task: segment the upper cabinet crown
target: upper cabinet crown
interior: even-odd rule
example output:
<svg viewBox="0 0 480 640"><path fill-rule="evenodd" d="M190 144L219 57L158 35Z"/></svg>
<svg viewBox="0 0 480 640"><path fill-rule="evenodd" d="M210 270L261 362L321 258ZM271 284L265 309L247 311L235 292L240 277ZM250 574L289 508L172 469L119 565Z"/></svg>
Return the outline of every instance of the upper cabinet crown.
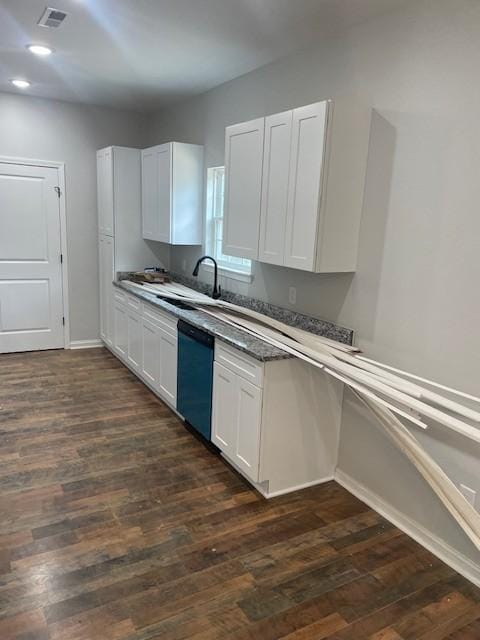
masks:
<svg viewBox="0 0 480 640"><path fill-rule="evenodd" d="M144 238L174 245L191 245L202 244L203 147L199 145L172 142L142 150L142 225Z"/></svg>
<svg viewBox="0 0 480 640"><path fill-rule="evenodd" d="M226 177L223 252L229 255L315 272L347 272L356 270L358 244L368 151L371 109L344 99L325 101L228 127L226 131L225 156Z"/></svg>

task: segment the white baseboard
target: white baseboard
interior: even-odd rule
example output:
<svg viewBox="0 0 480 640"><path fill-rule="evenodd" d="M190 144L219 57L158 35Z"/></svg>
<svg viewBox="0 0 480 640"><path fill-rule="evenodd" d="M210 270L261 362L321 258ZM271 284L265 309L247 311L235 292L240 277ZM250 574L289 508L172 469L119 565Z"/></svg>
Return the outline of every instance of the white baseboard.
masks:
<svg viewBox="0 0 480 640"><path fill-rule="evenodd" d="M70 342L70 349L79 349L98 348L104 346L102 340L98 339L92 340L79 340Z"/></svg>
<svg viewBox="0 0 480 640"><path fill-rule="evenodd" d="M480 565L474 563L467 557L456 550L424 527L393 507L377 495L342 471L337 469L335 473L335 481L342 486L409 536L457 572L480 588Z"/></svg>
<svg viewBox="0 0 480 640"><path fill-rule="evenodd" d="M270 492L263 494L267 499L273 498L297 491L308 488L334 480L334 477L330 475L326 477L317 479L313 481L308 482L287 488L276 491Z"/></svg>

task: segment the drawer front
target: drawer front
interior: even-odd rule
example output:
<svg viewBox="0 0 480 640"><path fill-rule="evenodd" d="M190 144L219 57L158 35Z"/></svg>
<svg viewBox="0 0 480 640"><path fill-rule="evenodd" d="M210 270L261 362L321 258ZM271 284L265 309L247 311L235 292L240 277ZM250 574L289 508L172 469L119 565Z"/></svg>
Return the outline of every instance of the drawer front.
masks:
<svg viewBox="0 0 480 640"><path fill-rule="evenodd" d="M126 298L127 300L127 304L128 308L140 313L141 309L141 302L139 299L127 294Z"/></svg>
<svg viewBox="0 0 480 640"><path fill-rule="evenodd" d="M119 303L121 304L125 304L126 302L126 294L122 291L115 288L114 291L114 301Z"/></svg>
<svg viewBox="0 0 480 640"><path fill-rule="evenodd" d="M177 330L177 321L176 317L170 315L162 312L152 305L147 303L143 303L143 316L150 321L166 331L175 337Z"/></svg>
<svg viewBox="0 0 480 640"><path fill-rule="evenodd" d="M230 347L219 342L216 342L215 351L215 360L244 379L258 387L263 387L264 365L253 358L236 349Z"/></svg>

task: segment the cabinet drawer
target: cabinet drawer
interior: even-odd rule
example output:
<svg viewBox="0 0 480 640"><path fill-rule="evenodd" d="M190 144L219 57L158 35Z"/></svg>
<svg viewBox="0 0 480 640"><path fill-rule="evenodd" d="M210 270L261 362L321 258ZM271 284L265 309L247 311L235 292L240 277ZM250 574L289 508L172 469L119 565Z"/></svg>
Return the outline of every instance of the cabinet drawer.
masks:
<svg viewBox="0 0 480 640"><path fill-rule="evenodd" d="M263 387L263 378L264 368L263 364L257 361L246 354L225 345L221 343L217 342L215 348L215 360L224 366L240 376L244 379L258 387Z"/></svg>
<svg viewBox="0 0 480 640"><path fill-rule="evenodd" d="M121 304L125 304L126 302L126 294L122 291L119 290L115 288L114 291L114 301Z"/></svg>
<svg viewBox="0 0 480 640"><path fill-rule="evenodd" d="M128 308L137 312L140 313L141 309L141 302L139 299L127 294L126 299Z"/></svg>
<svg viewBox="0 0 480 640"><path fill-rule="evenodd" d="M153 306L147 303L143 303L143 316L151 322L163 329L175 337L177 328L177 319L174 317L167 314L163 313Z"/></svg>

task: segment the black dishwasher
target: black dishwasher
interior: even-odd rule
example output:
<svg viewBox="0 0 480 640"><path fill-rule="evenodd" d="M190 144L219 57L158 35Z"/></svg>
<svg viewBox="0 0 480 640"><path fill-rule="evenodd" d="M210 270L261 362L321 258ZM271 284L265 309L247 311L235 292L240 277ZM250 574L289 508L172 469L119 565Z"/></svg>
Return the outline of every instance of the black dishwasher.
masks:
<svg viewBox="0 0 480 640"><path fill-rule="evenodd" d="M214 349L214 337L202 330L180 319L178 325L178 361L177 384L177 410L193 428L209 441L211 440L211 423Z"/></svg>

